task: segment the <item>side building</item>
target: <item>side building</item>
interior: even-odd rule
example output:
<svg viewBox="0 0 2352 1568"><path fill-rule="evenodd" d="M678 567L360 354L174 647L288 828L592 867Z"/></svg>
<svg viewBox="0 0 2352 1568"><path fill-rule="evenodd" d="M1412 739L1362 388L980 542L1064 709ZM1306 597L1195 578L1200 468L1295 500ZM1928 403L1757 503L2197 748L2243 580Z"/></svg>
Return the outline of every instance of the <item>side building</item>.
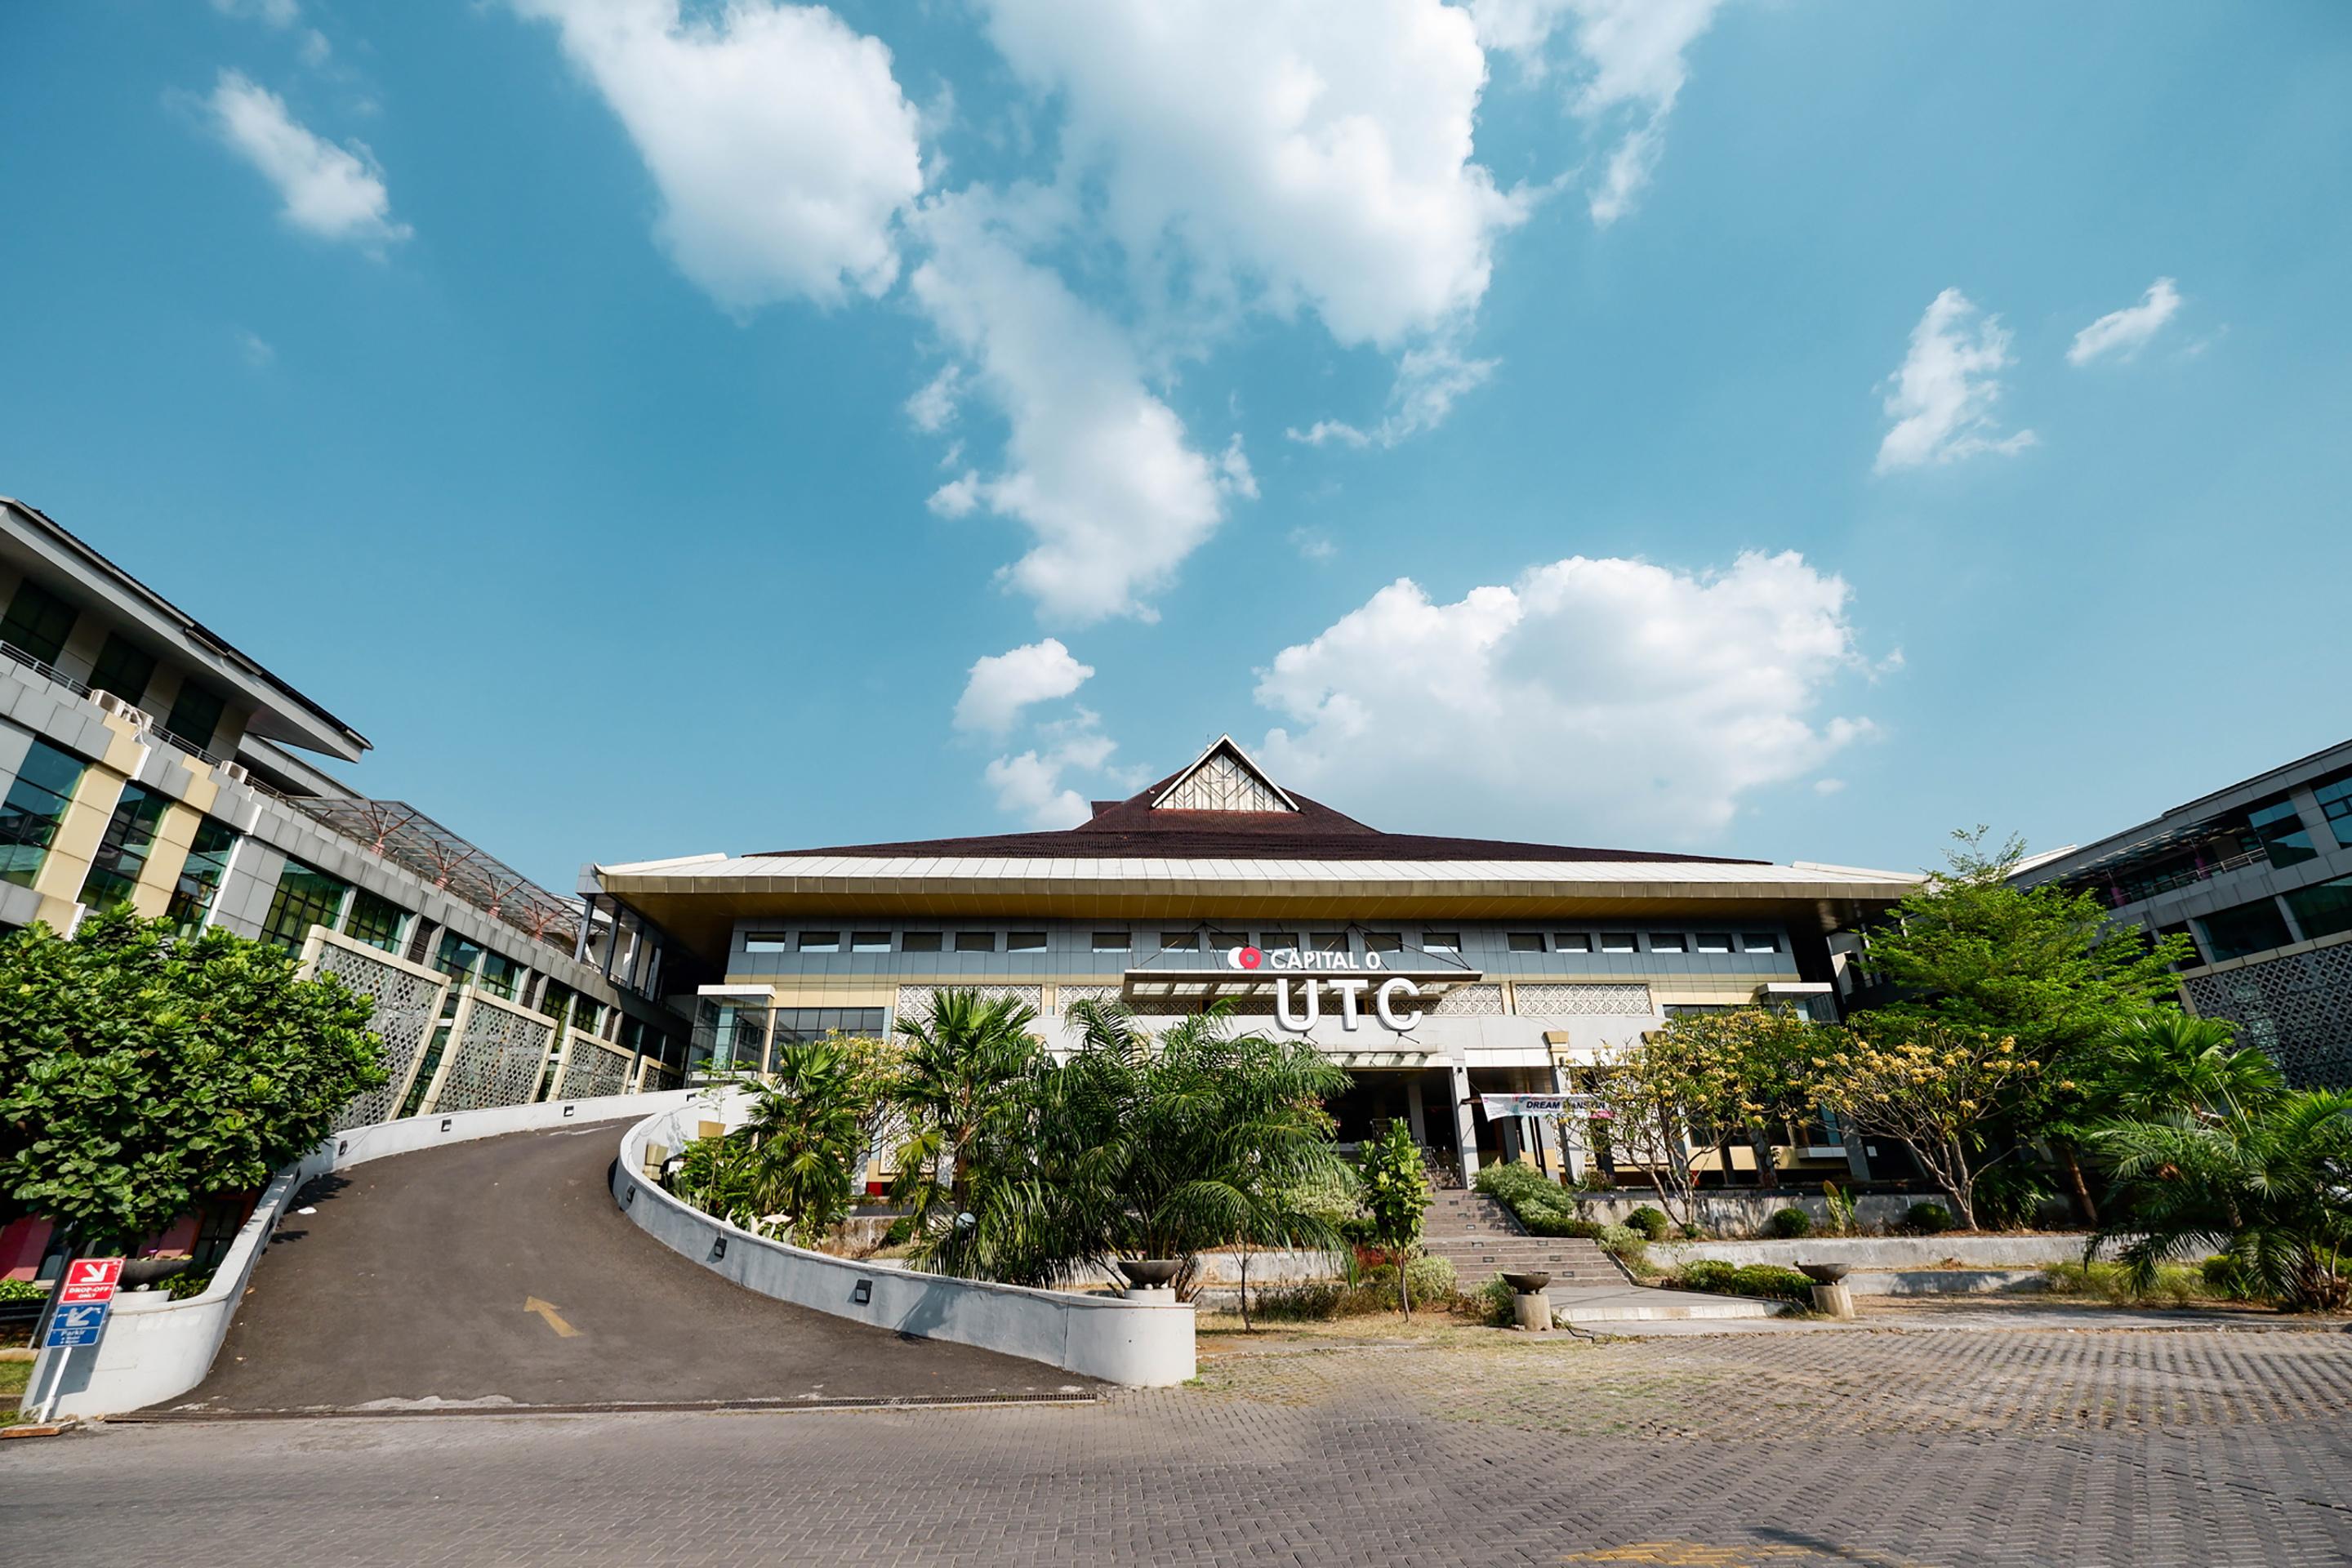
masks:
<svg viewBox="0 0 2352 1568"><path fill-rule="evenodd" d="M345 1126L396 1115L663 1087L681 1081L689 1023L658 1000L667 984L693 984L693 971L665 973L666 947L642 921L547 891L409 805L364 797L323 771L324 764L357 763L371 747L365 737L34 508L0 498L0 930L42 922L69 933L88 910L121 902L193 931L216 926L297 952L373 995L394 1081L346 1112ZM24 1263L0 1247L0 1275Z"/></svg>
<svg viewBox="0 0 2352 1568"><path fill-rule="evenodd" d="M1778 1001L1830 1017L1835 999L1827 938L1890 908L1914 879L1847 868L1387 833L1280 787L1227 736L1178 773L1070 829L595 867L592 877L607 900L670 932L719 977L699 987L696 1069L759 1068L781 1042L841 1031L876 1035L926 1013L940 988L971 987L1034 1008L1049 1047L1074 1049L1073 1003L1118 998L1154 1029L1219 999L1313 1043L1349 1071L1354 1088L1334 1107L1345 1142L1402 1120L1437 1163L1468 1174L1493 1159L1560 1160L1579 1174L1584 1152L1550 1147L1558 1095L1573 1090L1576 1071L1677 1014ZM1866 1175L1866 1151L1822 1121L1790 1132L1778 1163Z"/></svg>
<svg viewBox="0 0 2352 1568"><path fill-rule="evenodd" d="M2352 740L2221 789L2097 842L2031 860L2013 878L2026 887L2053 883L2093 890L2125 921L2191 939L2197 956L2179 969L2183 998L2192 1012L2237 1023L2242 1037L2264 1047L2299 1086L2352 1086Z"/></svg>

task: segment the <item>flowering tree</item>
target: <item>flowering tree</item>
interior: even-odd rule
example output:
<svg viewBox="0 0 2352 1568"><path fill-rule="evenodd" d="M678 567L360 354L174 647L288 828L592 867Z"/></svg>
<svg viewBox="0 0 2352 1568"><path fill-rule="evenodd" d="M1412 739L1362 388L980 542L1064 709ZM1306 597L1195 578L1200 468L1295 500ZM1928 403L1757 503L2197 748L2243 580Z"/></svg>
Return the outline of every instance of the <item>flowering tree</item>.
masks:
<svg viewBox="0 0 2352 1568"><path fill-rule="evenodd" d="M1578 1082L1595 1098L1591 1114L1603 1123L1613 1159L1637 1165L1651 1183L1665 1213L1678 1225L1689 1229L1696 1225L1696 1174L1693 1163L1693 1139L1719 1128L1744 1126L1748 1114L1737 1059L1724 1046L1706 1017L1674 1019L1607 1060L1577 1068Z"/></svg>
<svg viewBox="0 0 2352 1568"><path fill-rule="evenodd" d="M1964 1227L1975 1228L1975 1186L1983 1173L2015 1149L1986 1157L1981 1130L2031 1100L2044 1089L2044 1063L2021 1051L2014 1039L1906 1017L1876 1016L1860 1022L1815 1060L1814 1098L1843 1119L1904 1142L1950 1199Z"/></svg>

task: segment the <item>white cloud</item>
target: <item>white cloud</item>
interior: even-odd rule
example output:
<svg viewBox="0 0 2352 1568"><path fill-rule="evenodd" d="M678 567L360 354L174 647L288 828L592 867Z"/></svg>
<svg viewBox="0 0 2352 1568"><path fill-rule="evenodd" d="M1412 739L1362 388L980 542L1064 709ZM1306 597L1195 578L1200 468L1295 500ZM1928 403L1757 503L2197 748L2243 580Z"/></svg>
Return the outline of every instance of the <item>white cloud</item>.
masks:
<svg viewBox="0 0 2352 1568"><path fill-rule="evenodd" d="M1816 780L1812 786L1815 793L1826 796L1843 792L1847 786L1845 779L1834 777L1824 777Z"/></svg>
<svg viewBox="0 0 2352 1568"><path fill-rule="evenodd" d="M899 89L887 47L855 31L824 7L734 0L688 20L677 0L513 0L522 13L557 23L565 49L625 126L662 195L657 237L683 273L722 304L737 310L793 298L834 304L850 289L874 297L887 290L899 271L893 223L923 189L918 112Z"/></svg>
<svg viewBox="0 0 2352 1568"><path fill-rule="evenodd" d="M2129 359L2169 321L2183 302L2172 278L2159 277L2149 288L2139 303L2100 317L2077 333L2066 355L2069 363L2079 366L2113 353Z"/></svg>
<svg viewBox="0 0 2352 1568"><path fill-rule="evenodd" d="M296 227L330 240L349 242L373 251L411 237L410 226L390 220L388 194L382 175L363 145L354 142L349 149L323 140L292 119L282 100L234 70L223 70L208 102L215 129L225 142L270 181L283 203L282 217Z"/></svg>
<svg viewBox="0 0 2352 1568"><path fill-rule="evenodd" d="M1303 559L1320 563L1335 559L1339 552L1336 542L1321 531L1302 526L1291 530L1287 537L1292 546Z"/></svg>
<svg viewBox="0 0 2352 1568"><path fill-rule="evenodd" d="M1044 745L994 759L984 769L984 779L994 792L999 809L1022 816L1029 826L1045 829L1067 828L1087 820L1092 812L1088 797L1065 782L1067 774L1077 773L1124 783L1118 772L1108 767L1116 744L1100 732L1097 715L1081 707L1074 718L1045 727Z"/></svg>
<svg viewBox="0 0 2352 1568"><path fill-rule="evenodd" d="M1575 52L1578 84L1570 101L1573 111L1597 132L1618 136L1587 198L1594 222L1605 227L1625 214L1651 178L1662 151L1665 122L1687 79L1686 51L1711 26L1722 0L1471 0L1479 39L1490 49L1512 52L1531 73L1541 74L1547 67L1547 48L1556 32L1567 28Z"/></svg>
<svg viewBox="0 0 2352 1568"><path fill-rule="evenodd" d="M1869 728L1868 721L1815 716L1834 679L1859 668L1845 584L1793 554L1742 554L1728 571L1696 575L1633 560L1568 558L1441 605L1408 578L1393 583L1310 641L1283 649L1260 674L1256 700L1290 722L1268 731L1261 755L1276 777L1381 825L1405 830L1444 817L1488 832L1571 844L1620 834L1685 845L1718 838L1750 793L1803 779Z"/></svg>
<svg viewBox="0 0 2352 1568"><path fill-rule="evenodd" d="M211 0L213 9L221 15L236 18L256 20L274 27L284 28L293 25L299 16L299 0Z"/></svg>
<svg viewBox="0 0 2352 1568"><path fill-rule="evenodd" d="M941 369L934 377L907 401L906 411L917 428L928 434L936 434L954 421L958 412L962 376L961 365L950 364Z"/></svg>
<svg viewBox="0 0 2352 1568"><path fill-rule="evenodd" d="M968 475L932 497L932 509L956 516L978 504L1029 528L1035 543L1003 575L1036 601L1042 616L1082 625L1117 615L1150 616L1144 600L1221 524L1228 494L1254 495L1256 487L1237 445L1213 459L1192 447L1175 411L1148 389L1125 334L1076 297L1055 274L1024 258L983 195L968 194L933 201L912 220L930 252L909 278L913 295L955 351L971 364L971 380L1009 421L1004 470L993 476Z"/></svg>
<svg viewBox="0 0 2352 1568"><path fill-rule="evenodd" d="M257 334L248 330L240 330L237 334L239 352L248 367L255 370L267 369L274 361L277 355L274 347Z"/></svg>
<svg viewBox="0 0 2352 1568"><path fill-rule="evenodd" d="M977 660L969 669L967 684L955 710L955 727L1003 735L1009 732L1026 707L1072 695L1095 673L1092 667L1080 663L1059 639L1048 638Z"/></svg>
<svg viewBox="0 0 2352 1568"><path fill-rule="evenodd" d="M1360 449L1373 445L1391 447L1440 425L1459 398L1485 384L1497 367L1499 361L1465 359L1450 343L1435 342L1407 351L1401 358L1386 416L1370 430L1339 421L1322 419L1304 432L1292 427L1285 432L1289 440L1318 447L1334 441Z"/></svg>
<svg viewBox="0 0 2352 1568"><path fill-rule="evenodd" d="M304 65L315 68L323 66L331 55L331 45L323 33L314 27L307 30L299 50L299 58Z"/></svg>
<svg viewBox="0 0 2352 1568"><path fill-rule="evenodd" d="M1998 373L2014 363L2010 351L2011 336L1994 315L1979 318L1978 309L1957 289L1945 289L1932 301L1913 331L1906 358L1891 381L1883 407L1895 423L1884 437L1874 466L1878 472L1955 460L1983 452L2013 453L2037 443L2031 429L2003 437L1994 435L1993 411L2002 390Z"/></svg>

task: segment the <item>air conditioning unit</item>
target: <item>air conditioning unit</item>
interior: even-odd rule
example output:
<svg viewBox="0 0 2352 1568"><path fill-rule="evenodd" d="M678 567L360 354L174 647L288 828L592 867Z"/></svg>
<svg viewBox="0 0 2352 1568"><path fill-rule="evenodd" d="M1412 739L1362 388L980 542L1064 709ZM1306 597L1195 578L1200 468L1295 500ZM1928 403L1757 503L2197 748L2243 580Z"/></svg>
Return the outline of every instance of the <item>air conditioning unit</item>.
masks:
<svg viewBox="0 0 2352 1568"><path fill-rule="evenodd" d="M147 728L152 724L152 716L113 693L103 690L92 691L92 700L101 711L121 717L136 728Z"/></svg>
<svg viewBox="0 0 2352 1568"><path fill-rule="evenodd" d="M231 782L241 784L248 782L250 777L249 770L242 764L232 763L222 763L220 770L224 776Z"/></svg>

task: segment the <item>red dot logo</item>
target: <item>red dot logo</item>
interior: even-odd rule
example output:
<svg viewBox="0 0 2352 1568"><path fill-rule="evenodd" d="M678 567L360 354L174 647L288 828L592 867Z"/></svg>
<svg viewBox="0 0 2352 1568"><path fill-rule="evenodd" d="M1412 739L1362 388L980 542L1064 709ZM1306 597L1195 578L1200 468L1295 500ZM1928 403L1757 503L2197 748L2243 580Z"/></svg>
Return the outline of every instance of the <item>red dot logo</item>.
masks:
<svg viewBox="0 0 2352 1568"><path fill-rule="evenodd" d="M1260 967L1264 961L1263 952L1257 947L1245 945L1233 951L1231 960L1232 966L1237 969L1254 971Z"/></svg>

